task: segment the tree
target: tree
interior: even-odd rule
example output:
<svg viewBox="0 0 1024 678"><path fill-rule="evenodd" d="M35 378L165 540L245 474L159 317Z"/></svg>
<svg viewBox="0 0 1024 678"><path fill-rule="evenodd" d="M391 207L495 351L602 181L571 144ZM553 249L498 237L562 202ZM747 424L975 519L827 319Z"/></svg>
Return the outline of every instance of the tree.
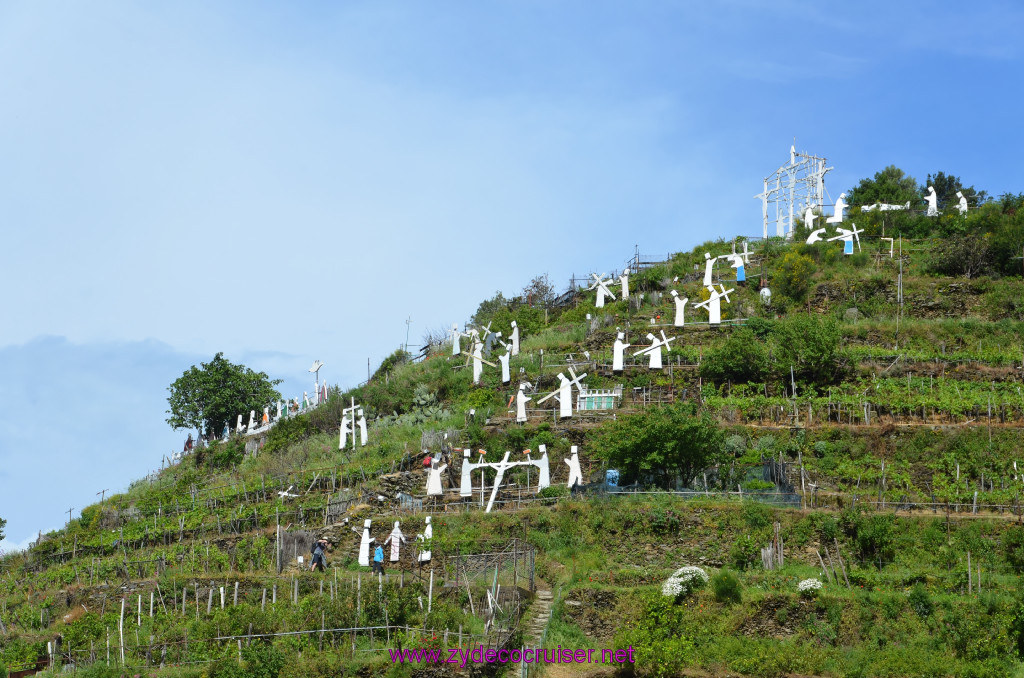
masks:
<svg viewBox="0 0 1024 678"><path fill-rule="evenodd" d="M932 186L935 190L937 198L937 203L940 209L946 208L948 206L955 207L960 199L955 195L958 191L962 192L971 207L976 207L987 199L986 191L977 191L974 186L964 187L959 177L939 171L934 175L928 173L926 183L922 187L921 198L927 193L927 186Z"/></svg>
<svg viewBox="0 0 1024 678"><path fill-rule="evenodd" d="M772 284L782 293L796 302L801 303L805 300L809 291L811 278L816 269L813 259L808 256L791 250L783 256L779 265L772 275Z"/></svg>
<svg viewBox="0 0 1024 678"><path fill-rule="evenodd" d="M5 537L4 531L3 531L6 525L6 520L2 518L0 518L0 541L2 541Z"/></svg>
<svg viewBox="0 0 1024 678"><path fill-rule="evenodd" d="M943 275L956 276L962 276L969 279L987 272L992 265L992 257L989 234L966 233L964 234L947 236L935 246L929 263L932 270Z"/></svg>
<svg viewBox="0 0 1024 678"><path fill-rule="evenodd" d="M281 396L274 388L281 380L270 380L266 373L254 371L242 365L236 365L225 359L222 353L217 353L211 362L192 367L168 387L169 418L165 421L175 429L188 428L202 428L208 435L217 431L240 414L254 410L261 411L269 403L279 400Z"/></svg>
<svg viewBox="0 0 1024 678"><path fill-rule="evenodd" d="M865 178L855 187L847 192L847 202L852 206L870 205L878 202L890 204L904 204L909 200L912 206L921 199L916 180L894 165L890 165L881 171L876 173L873 178Z"/></svg>
<svg viewBox="0 0 1024 678"><path fill-rule="evenodd" d="M530 283L523 289L521 295L524 302L531 306L543 308L549 306L552 301L556 298L555 289L551 283L547 274L542 276L538 276L532 279Z"/></svg>
<svg viewBox="0 0 1024 678"><path fill-rule="evenodd" d="M688 406L661 406L616 420L601 434L599 448L605 451L610 464L621 470L628 479L635 480L653 476L661 486L668 487L675 475L688 484L703 469L723 459L724 435L713 418L706 412L698 416Z"/></svg>
<svg viewBox="0 0 1024 678"><path fill-rule="evenodd" d="M769 362L768 353L764 343L755 334L751 328L741 327L730 334L722 345L709 351L701 363L700 370L703 377L719 384L729 381L736 383L763 382L768 374Z"/></svg>
<svg viewBox="0 0 1024 678"><path fill-rule="evenodd" d="M802 382L821 386L837 383L843 375L845 356L839 349L840 330L838 321L834 318L803 313L790 316L778 322L773 330L775 362L778 367L778 376L788 383L792 367L794 378Z"/></svg>
<svg viewBox="0 0 1024 678"><path fill-rule="evenodd" d="M509 300L504 297L501 291L497 291L491 299L485 300L480 303L477 310L471 318L470 322L475 325L485 325L492 316L500 310L508 307Z"/></svg>

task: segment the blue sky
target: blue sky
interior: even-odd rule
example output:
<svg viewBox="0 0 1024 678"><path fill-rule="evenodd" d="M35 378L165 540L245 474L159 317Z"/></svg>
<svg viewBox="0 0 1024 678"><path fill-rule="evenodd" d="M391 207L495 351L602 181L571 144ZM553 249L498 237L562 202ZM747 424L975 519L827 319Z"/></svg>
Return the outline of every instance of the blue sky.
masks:
<svg viewBox="0 0 1024 678"><path fill-rule="evenodd" d="M183 435L164 424L166 385L187 368L217 352L283 379L288 396L306 389L312 360L324 360L323 378L346 387L365 378L367 357L375 364L404 340L408 316L414 344L426 329L463 321L496 289L512 295L537 274L548 273L560 288L571 275L619 267L637 244L644 253L681 250L713 237L760 233L760 180L788 159L789 144L829 158L827 187L833 196L891 163L920 179L941 169L993 194L1022 191L1020 4L1009 2L948 3L694 2L376 2L344 3L0 3L0 285L0 479L0 516L9 519L7 548L57 526L106 488L122 489L180 446Z"/></svg>

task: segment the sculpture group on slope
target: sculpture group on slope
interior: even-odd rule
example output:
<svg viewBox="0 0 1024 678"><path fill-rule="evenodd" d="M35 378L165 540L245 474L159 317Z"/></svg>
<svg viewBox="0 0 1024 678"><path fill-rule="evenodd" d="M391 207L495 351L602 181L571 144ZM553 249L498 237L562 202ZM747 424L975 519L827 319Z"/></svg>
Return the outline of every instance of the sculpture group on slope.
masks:
<svg viewBox="0 0 1024 678"><path fill-rule="evenodd" d="M360 566L369 567L371 563L370 556L371 548L377 541L371 534L372 519L365 519L361 530L351 528L360 538L357 560ZM431 562L431 555L433 529L430 516L426 516L424 531L416 536L416 541L421 545L416 557L417 563L421 565ZM408 544L408 540L401 529L400 521L394 521L392 530L382 544L382 547L390 545L390 553L389 560L393 563L399 562L401 553L401 545Z"/></svg>

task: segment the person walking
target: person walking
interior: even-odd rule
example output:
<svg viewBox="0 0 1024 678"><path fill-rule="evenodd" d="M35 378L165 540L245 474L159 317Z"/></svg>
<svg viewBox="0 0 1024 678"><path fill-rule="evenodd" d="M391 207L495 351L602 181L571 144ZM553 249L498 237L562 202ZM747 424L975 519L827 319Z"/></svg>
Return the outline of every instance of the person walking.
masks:
<svg viewBox="0 0 1024 678"><path fill-rule="evenodd" d="M312 556L312 562L310 571L315 571L318 567L322 571L326 571L325 562L325 556L328 543L323 537L314 542L311 548Z"/></svg>

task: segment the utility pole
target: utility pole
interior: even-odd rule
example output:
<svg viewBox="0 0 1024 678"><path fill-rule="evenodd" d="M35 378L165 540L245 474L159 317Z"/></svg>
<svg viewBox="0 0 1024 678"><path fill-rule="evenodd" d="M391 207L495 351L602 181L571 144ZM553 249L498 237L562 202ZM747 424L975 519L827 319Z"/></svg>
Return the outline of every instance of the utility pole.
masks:
<svg viewBox="0 0 1024 678"><path fill-rule="evenodd" d="M408 353L409 343L409 334L411 323L411 314L404 323L407 325L407 332L406 339L404 347L405 352Z"/></svg>

